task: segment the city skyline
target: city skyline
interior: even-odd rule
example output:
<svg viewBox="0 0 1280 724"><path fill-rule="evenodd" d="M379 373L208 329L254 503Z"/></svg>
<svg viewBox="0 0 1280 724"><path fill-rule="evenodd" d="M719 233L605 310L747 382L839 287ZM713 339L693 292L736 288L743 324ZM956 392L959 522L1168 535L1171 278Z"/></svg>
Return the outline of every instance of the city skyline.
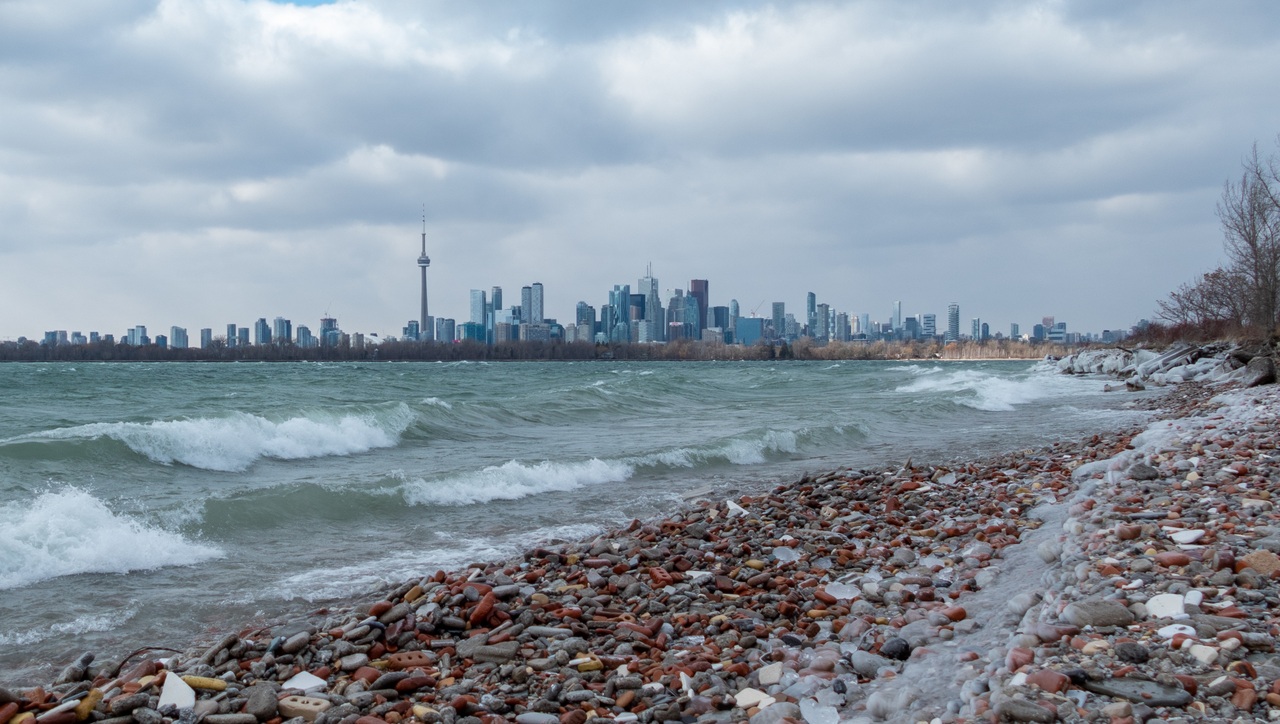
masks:
<svg viewBox="0 0 1280 724"><path fill-rule="evenodd" d="M669 279L710 279L717 300L784 301L808 323L805 294L811 290L835 309L885 314L885 299L940 315L957 299L970 317L1023 323L1053 312L1085 331L1122 327L1154 314L1156 301L1220 263L1222 250L1215 203L1253 142L1268 152L1280 130L1280 98L1262 91L1280 58L1280 6L1257 1L1212 7L1191 3L817 2L653 3L568 9L556 3L410 4L395 0L299 4L250 0L83 5L14 0L0 5L0 284L0 340L64 328L123 330L135 324L196 329L269 316L315 320L325 311L353 329L393 334L419 312L421 271L409 275L407 246L424 203L430 290L436 316L464 319L469 289L542 281L548 309L563 317L579 299L600 305L600 287L632 284L651 259Z"/></svg>
<svg viewBox="0 0 1280 724"><path fill-rule="evenodd" d="M580 299L563 322L545 312L545 286L539 281L521 286L518 304L503 306L503 286L469 290L468 314L462 318L427 316L426 269L429 264L424 231L417 266L422 270L421 317L409 319L398 334L344 330L327 312L320 320L320 334L313 335L308 325L298 324L296 337L292 319L277 315L272 322L261 316L250 328L228 322L225 335L217 335L211 327L198 328L199 344L188 345L188 328L173 324L167 334L148 335L148 324L129 326L118 338L111 332L56 329L20 338L56 345L116 341L136 346L154 344L164 347L207 347L218 340L230 347L289 342L305 347L334 346L354 340L357 347L388 341L450 342L472 340L491 344L527 340L610 343L662 343L683 340L738 344L777 343L807 337L820 342L935 339L948 342L970 339L1025 339L1064 343L1120 341L1132 330L1128 325L1095 330L1067 329L1067 324L1047 315L1021 335L1019 321L994 322L973 316L969 334L961 333L959 303L947 305L945 329L937 330L937 313L919 311L903 316L903 300L893 300L884 321L870 313L838 309L810 291L805 294L804 317L788 311L786 301L767 302L769 315L760 316L764 301L745 314L736 298L717 305L710 291L710 279L690 279L687 285L662 287L649 262L633 293L631 284L615 284L600 307Z"/></svg>

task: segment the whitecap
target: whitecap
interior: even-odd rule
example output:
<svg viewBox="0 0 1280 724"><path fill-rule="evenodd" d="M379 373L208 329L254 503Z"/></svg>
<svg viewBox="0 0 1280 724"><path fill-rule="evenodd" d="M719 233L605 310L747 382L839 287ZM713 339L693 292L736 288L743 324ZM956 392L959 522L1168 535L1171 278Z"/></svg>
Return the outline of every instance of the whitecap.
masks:
<svg viewBox="0 0 1280 724"><path fill-rule="evenodd" d="M72 486L54 492L45 492L22 506L14 502L0 508L0 515L7 523L4 535L0 537L0 590L24 586L56 577L88 573L123 573L172 566L191 565L224 556L217 547L186 540L180 535L110 511L106 505L88 492Z"/></svg>

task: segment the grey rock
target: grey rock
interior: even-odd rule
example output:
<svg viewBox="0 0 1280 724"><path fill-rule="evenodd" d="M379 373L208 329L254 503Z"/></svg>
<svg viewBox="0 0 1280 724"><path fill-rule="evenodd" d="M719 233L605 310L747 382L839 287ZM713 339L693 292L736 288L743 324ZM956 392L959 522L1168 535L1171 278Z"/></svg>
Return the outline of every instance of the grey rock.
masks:
<svg viewBox="0 0 1280 724"><path fill-rule="evenodd" d="M84 679L92 662L96 655L90 651L81 655L76 661L64 668L60 674L54 682L55 685L78 682Z"/></svg>
<svg viewBox="0 0 1280 724"><path fill-rule="evenodd" d="M555 714L535 712L526 712L516 716L515 721L519 724L559 724L559 716Z"/></svg>
<svg viewBox="0 0 1280 724"><path fill-rule="evenodd" d="M856 650L849 657L849 662L854 671L864 678L873 679L877 678L879 671L886 667L893 668L893 662L886 658L861 650Z"/></svg>
<svg viewBox="0 0 1280 724"><path fill-rule="evenodd" d="M413 675L410 671L398 671L396 672L389 672L382 675L373 681L369 686L370 690L389 689L394 689L397 683Z"/></svg>
<svg viewBox="0 0 1280 724"><path fill-rule="evenodd" d="M508 641L499 644L482 646L477 650L473 656L474 660L481 662L504 663L514 658L518 650L520 645L518 641Z"/></svg>
<svg viewBox="0 0 1280 724"><path fill-rule="evenodd" d="M389 625L398 621L406 617L413 609L408 603L399 603L378 618L379 622L385 625Z"/></svg>
<svg viewBox="0 0 1280 724"><path fill-rule="evenodd" d="M1149 658L1149 650L1144 646L1134 642L1122 642L1115 645L1115 654L1123 661L1133 663L1145 663Z"/></svg>
<svg viewBox="0 0 1280 724"><path fill-rule="evenodd" d="M310 643L310 634L306 632L301 632L291 636L281 645L280 649L283 653L290 654L295 654L303 650Z"/></svg>
<svg viewBox="0 0 1280 724"><path fill-rule="evenodd" d="M1103 599L1092 599L1072 603L1065 608L1062 613L1062 618L1073 625L1081 627L1088 626L1126 626L1133 623L1134 617L1131 611L1118 601Z"/></svg>
<svg viewBox="0 0 1280 724"><path fill-rule="evenodd" d="M1252 387L1275 383L1277 379L1275 363L1270 357L1255 357L1247 363L1242 381L1246 387Z"/></svg>
<svg viewBox="0 0 1280 724"><path fill-rule="evenodd" d="M907 659L911 653L911 647L909 643L906 639L899 637L894 637L885 641L881 647L880 651L881 655L892 659L901 660Z"/></svg>
<svg viewBox="0 0 1280 724"><path fill-rule="evenodd" d="M1145 463L1136 463L1129 468L1127 472L1128 476L1133 480L1138 481L1147 481L1159 479L1160 475L1157 469Z"/></svg>
<svg viewBox="0 0 1280 724"><path fill-rule="evenodd" d="M206 724L257 724L257 719L253 715L245 713L230 713L228 714L214 714L206 715L202 721Z"/></svg>
<svg viewBox="0 0 1280 724"><path fill-rule="evenodd" d="M488 635L482 634L458 642L455 647L458 657L464 659L474 659L476 652L487 643Z"/></svg>
<svg viewBox="0 0 1280 724"><path fill-rule="evenodd" d="M111 701L109 709L110 713L115 716L123 716L148 705L150 697L145 693L136 693L131 695L120 697Z"/></svg>
<svg viewBox="0 0 1280 724"><path fill-rule="evenodd" d="M157 710L146 707L143 707L132 710L132 719L139 724L163 724L164 718Z"/></svg>
<svg viewBox="0 0 1280 724"><path fill-rule="evenodd" d="M1100 681L1086 681L1082 687L1095 694L1120 698L1136 703L1144 703L1152 707L1171 706L1184 706L1192 700L1191 695L1183 689L1164 685L1154 682L1128 678L1120 678Z"/></svg>
<svg viewBox="0 0 1280 724"><path fill-rule="evenodd" d="M1019 699L1005 698L998 703L995 708L995 713L1003 719L1014 721L1037 722L1054 722L1058 719L1056 711L1050 710L1031 702Z"/></svg>
<svg viewBox="0 0 1280 724"><path fill-rule="evenodd" d="M338 665L341 670L345 672L351 672L365 665L369 662L369 658L366 654L360 653L355 653L343 657L338 661Z"/></svg>
<svg viewBox="0 0 1280 724"><path fill-rule="evenodd" d="M1280 536L1273 535L1258 539L1252 542L1252 547L1256 550L1268 550L1274 553L1280 553Z"/></svg>
<svg viewBox="0 0 1280 724"><path fill-rule="evenodd" d="M276 689L267 683L250 686L246 691L247 701L245 708L246 713L251 714L260 721L264 721L274 718L278 713Z"/></svg>

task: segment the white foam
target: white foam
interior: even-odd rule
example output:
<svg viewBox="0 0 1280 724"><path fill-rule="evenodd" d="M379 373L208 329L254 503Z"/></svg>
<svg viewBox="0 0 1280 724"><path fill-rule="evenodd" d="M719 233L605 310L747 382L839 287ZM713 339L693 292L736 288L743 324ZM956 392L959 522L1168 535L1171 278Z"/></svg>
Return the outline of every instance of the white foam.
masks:
<svg viewBox="0 0 1280 724"><path fill-rule="evenodd" d="M452 405L448 402L437 397L429 397L422 400L422 404L440 407L448 410L452 410Z"/></svg>
<svg viewBox="0 0 1280 724"><path fill-rule="evenodd" d="M768 453L776 452L795 453L798 447L797 432L785 430L770 430L757 439L731 439L717 446L702 449L690 448L677 448L636 458L631 461L638 466L660 465L689 468L718 460L725 460L736 465L752 465L766 463Z"/></svg>
<svg viewBox="0 0 1280 724"><path fill-rule="evenodd" d="M354 454L377 448L393 447L416 417L408 407L402 403L387 411L337 415L321 413L275 421L257 415L238 413L225 417L134 423L99 423L53 431L32 436L57 439L89 439L105 437L120 441L136 452L160 464L178 463L202 469L230 472L244 471L262 457L288 460Z"/></svg>
<svg viewBox="0 0 1280 724"><path fill-rule="evenodd" d="M961 370L939 371L935 369L913 381L897 388L897 392L920 393L961 393L950 398L956 403L984 411L1012 411L1016 406L1079 391L1079 385L1073 385L1069 378L1042 372L1021 378L1012 378L996 375L978 370ZM1072 386L1073 390L1067 391L1066 386Z"/></svg>
<svg viewBox="0 0 1280 724"><path fill-rule="evenodd" d="M543 493L570 491L586 485L626 481L634 474L634 466L623 462L592 459L583 462L561 463L546 461L532 464L510 461L500 466L490 466L476 472L442 480L428 481L419 479L404 486L404 495L407 502L413 505L465 505L490 502L496 500L515 500Z"/></svg>
<svg viewBox="0 0 1280 724"><path fill-rule="evenodd" d="M29 646L50 638L94 632L109 631L119 627L136 615L136 610L131 609L119 609L104 613L83 615L71 621L53 624L47 627L16 632L0 633L0 646Z"/></svg>
<svg viewBox="0 0 1280 724"><path fill-rule="evenodd" d="M88 573L121 573L180 565L191 565L223 556L222 551L212 546L191 542L176 534L110 511L104 503L85 491L70 486L57 492L46 492L24 505L13 503L0 507L0 518L6 520L6 529L0 540L0 590L19 587L56 577Z"/></svg>

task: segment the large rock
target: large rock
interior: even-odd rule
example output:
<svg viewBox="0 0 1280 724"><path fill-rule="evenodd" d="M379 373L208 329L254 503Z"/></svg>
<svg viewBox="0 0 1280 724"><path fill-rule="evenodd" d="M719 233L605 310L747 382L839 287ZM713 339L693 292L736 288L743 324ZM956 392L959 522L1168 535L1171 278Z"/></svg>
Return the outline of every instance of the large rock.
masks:
<svg viewBox="0 0 1280 724"><path fill-rule="evenodd" d="M1063 610L1062 618L1073 625L1081 627L1088 626L1100 627L1105 626L1126 626L1134 622L1134 617L1127 607L1118 601L1103 599L1094 599L1072 603Z"/></svg>
<svg viewBox="0 0 1280 724"><path fill-rule="evenodd" d="M1118 678L1101 681L1086 681L1082 687L1093 693L1120 698L1154 707L1169 706L1184 706L1192 701L1192 696L1186 690L1149 681L1126 678Z"/></svg>
<svg viewBox="0 0 1280 724"><path fill-rule="evenodd" d="M1274 361L1269 357L1255 357L1248 362L1242 380L1246 387L1252 387L1275 383L1277 379Z"/></svg>
<svg viewBox="0 0 1280 724"><path fill-rule="evenodd" d="M1127 471L1130 478L1136 481L1144 481L1155 480L1160 477L1159 471L1151 465L1139 462L1131 466Z"/></svg>

